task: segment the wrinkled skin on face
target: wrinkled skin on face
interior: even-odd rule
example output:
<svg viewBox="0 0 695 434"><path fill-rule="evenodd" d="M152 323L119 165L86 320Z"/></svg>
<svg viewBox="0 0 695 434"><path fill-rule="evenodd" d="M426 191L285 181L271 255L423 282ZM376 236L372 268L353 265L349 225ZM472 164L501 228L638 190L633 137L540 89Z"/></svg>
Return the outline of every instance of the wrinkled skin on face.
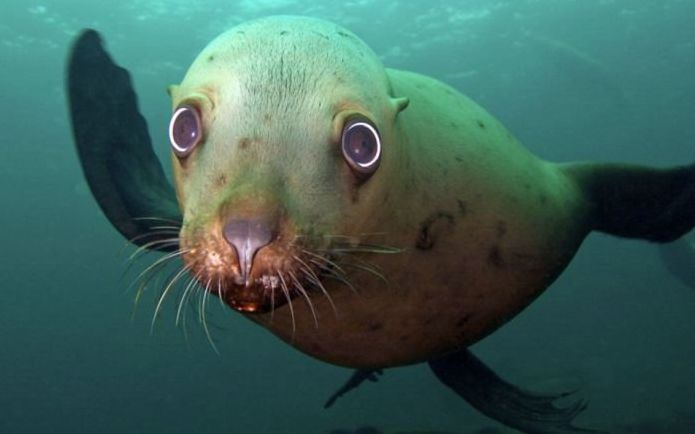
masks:
<svg viewBox="0 0 695 434"><path fill-rule="evenodd" d="M177 194L184 220L180 235L185 264L203 287L300 350L331 363L357 367L383 367L418 362L481 339L523 308L559 274L585 235L576 188L553 166L533 158L491 115L446 85L416 74L384 69L374 53L352 33L335 25L313 19L278 17L246 23L219 36L197 57L181 84L170 89L174 109L190 106L200 115L200 140L187 155L172 154ZM356 115L373 125L383 146L376 170L365 175L347 163L340 146L346 124Z"/></svg>

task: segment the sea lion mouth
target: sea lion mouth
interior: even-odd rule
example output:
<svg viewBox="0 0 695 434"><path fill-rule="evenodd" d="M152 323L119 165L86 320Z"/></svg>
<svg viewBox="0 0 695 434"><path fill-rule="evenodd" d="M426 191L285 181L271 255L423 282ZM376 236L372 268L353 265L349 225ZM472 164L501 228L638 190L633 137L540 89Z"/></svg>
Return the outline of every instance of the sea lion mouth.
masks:
<svg viewBox="0 0 695 434"><path fill-rule="evenodd" d="M228 306L237 311L245 313L267 313L289 303L295 298L303 294L309 297L312 291L308 291L304 282L296 281L294 285L289 285L285 278L281 278L281 275L263 275L252 283L240 285L230 281L226 284L220 284L218 288L209 289L220 297Z"/></svg>

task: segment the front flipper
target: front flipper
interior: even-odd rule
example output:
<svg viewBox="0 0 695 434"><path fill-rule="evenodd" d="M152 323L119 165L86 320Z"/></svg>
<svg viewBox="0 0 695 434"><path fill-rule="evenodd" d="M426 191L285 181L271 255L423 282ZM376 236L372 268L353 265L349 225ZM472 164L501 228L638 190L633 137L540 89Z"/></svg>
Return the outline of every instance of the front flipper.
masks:
<svg viewBox="0 0 695 434"><path fill-rule="evenodd" d="M342 396L346 393L360 386L365 381L378 382L378 376L383 374L383 370L371 370L357 369L344 385L340 388L332 395L329 398L324 405L324 408L328 408L332 406L338 398Z"/></svg>
<svg viewBox="0 0 695 434"><path fill-rule="evenodd" d="M428 362L436 377L483 414L508 426L528 434L557 434L598 432L591 430L577 428L571 424L574 418L586 408L586 402L579 401L565 408L557 408L552 402L572 394L541 395L527 392L503 380L473 354L470 350L465 349Z"/></svg>
<svg viewBox="0 0 695 434"><path fill-rule="evenodd" d="M93 30L85 30L77 37L68 59L67 88L74 140L85 176L92 193L108 219L125 238L138 245L145 245L150 248L166 251L178 249L178 243L172 240L182 220L173 188L167 179L153 149L145 120L139 112L137 102L128 71L115 64L103 48L99 34Z"/></svg>

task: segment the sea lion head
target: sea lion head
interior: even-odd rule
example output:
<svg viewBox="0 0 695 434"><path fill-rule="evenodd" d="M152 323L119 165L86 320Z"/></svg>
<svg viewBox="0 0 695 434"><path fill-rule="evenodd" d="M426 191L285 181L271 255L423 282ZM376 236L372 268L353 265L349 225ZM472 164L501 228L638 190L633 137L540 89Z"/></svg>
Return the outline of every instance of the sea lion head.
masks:
<svg viewBox="0 0 695 434"><path fill-rule="evenodd" d="M184 218L179 241L186 269L209 291L220 296L230 307L243 312L268 312L285 304L293 298L327 291L321 282L327 273L340 278L330 253L346 246L359 246L362 236L383 225L378 209L398 160L395 141L397 113L407 106L407 100L392 96L388 78L377 56L356 35L334 24L308 18L272 17L246 23L221 34L200 53L179 85L169 88L174 110L169 129L177 197Z"/></svg>

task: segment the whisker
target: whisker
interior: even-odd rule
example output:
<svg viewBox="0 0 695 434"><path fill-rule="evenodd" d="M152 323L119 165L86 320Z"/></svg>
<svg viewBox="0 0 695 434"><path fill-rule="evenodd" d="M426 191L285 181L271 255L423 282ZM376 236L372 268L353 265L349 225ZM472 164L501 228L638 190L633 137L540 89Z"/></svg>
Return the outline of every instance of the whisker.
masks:
<svg viewBox="0 0 695 434"><path fill-rule="evenodd" d="M129 243L134 243L139 240L145 238L150 237L156 235L178 235L180 230L159 230L149 231L145 233L140 234L129 239L128 240Z"/></svg>
<svg viewBox="0 0 695 434"><path fill-rule="evenodd" d="M131 254L129 258L126 260L127 264L124 270L121 274L121 279L128 275L135 264L139 258L134 257L137 255L138 256L153 252L145 249L152 247L156 244L160 244L159 248L160 247L171 247L178 246L179 242L178 238L173 238L166 240L160 240L156 242L148 243L150 245L141 246L142 248L138 248L135 253Z"/></svg>
<svg viewBox="0 0 695 434"><path fill-rule="evenodd" d="M175 320L175 324L178 328L179 324L179 321L182 309L185 303L187 296L191 290L192 287L195 286L197 281L195 277L189 276L188 281L182 294L178 306ZM183 321L181 325L183 330L184 339L187 344L189 343L189 338L187 330L185 321Z"/></svg>
<svg viewBox="0 0 695 434"><path fill-rule="evenodd" d="M180 220L176 220L165 218L153 216L145 216L141 217L137 217L131 219L133 220L140 221L159 221L172 223L179 226L180 227L182 222Z"/></svg>
<svg viewBox="0 0 695 434"><path fill-rule="evenodd" d="M177 236L175 237L160 239L149 242L141 245L128 257L128 261L132 261L138 256L145 253L149 253L149 249L156 247L166 247L175 245L179 244L180 238ZM174 235L178 234L171 234Z"/></svg>
<svg viewBox="0 0 695 434"><path fill-rule="evenodd" d="M215 353L220 354L213 340L209 329L207 324L206 315L207 301L210 293L210 289L211 277L206 284L205 289L202 300L201 307L201 317L204 330L209 343L215 352Z"/></svg>
<svg viewBox="0 0 695 434"><path fill-rule="evenodd" d="M157 276L161 269L168 265L166 262L177 257L176 252L173 252L169 257L162 258L154 264L152 264L146 269L142 271L139 275L125 290L126 292L133 287L133 285L137 284L135 296L133 303L133 311L131 316L134 317L142 295L153 278ZM165 282L168 282L172 277L174 273L173 271Z"/></svg>
<svg viewBox="0 0 695 434"><path fill-rule="evenodd" d="M325 295L331 306L335 316L337 317L337 310L333 301L327 290L321 282L319 278L308 264L296 255L293 255L293 258L299 262L303 267L300 267L300 269L314 285L318 287L323 294Z"/></svg>
<svg viewBox="0 0 695 434"><path fill-rule="evenodd" d="M221 281L221 277L219 276L218 275L217 282L217 289L218 291L217 296L219 300L220 304L220 305L223 309L226 307L224 302L223 297Z"/></svg>
<svg viewBox="0 0 695 434"><path fill-rule="evenodd" d="M312 302L308 294L303 286L292 271L288 270L288 273L294 284L296 288L305 299L309 307L313 317L316 329L319 325L318 322L318 317Z"/></svg>
<svg viewBox="0 0 695 434"><path fill-rule="evenodd" d="M160 270L169 265L167 262L174 259L183 252L172 252L149 266L138 275L126 289L126 291L139 282L137 287L135 300L137 305L141 295L149 284L149 283L160 271Z"/></svg>
<svg viewBox="0 0 695 434"><path fill-rule="evenodd" d="M190 249L179 249L179 250L169 253L160 258L152 264L151 264L136 277L133 283L139 281L143 276L164 264L166 262L184 254L190 251Z"/></svg>
<svg viewBox="0 0 695 434"><path fill-rule="evenodd" d="M316 249L319 251L323 251L333 253L366 253L389 254L396 254L401 253L405 250L403 249L387 246L373 245L367 244L362 244L355 246L343 245L339 245L333 246L327 249Z"/></svg>
<svg viewBox="0 0 695 434"><path fill-rule="evenodd" d="M155 323L160 311L162 305L164 300L167 296L169 292L174 285L188 269L188 268L185 264L181 269L175 276L168 284L165 288L160 297L155 309L152 320L151 324L151 328L150 332L152 333L154 330Z"/></svg>
<svg viewBox="0 0 695 434"><path fill-rule="evenodd" d="M124 245L125 246L132 244L141 239L158 235L177 234L180 232L180 228L174 228L172 225L172 229L161 227L157 227L147 228L145 232L139 234L127 239Z"/></svg>
<svg viewBox="0 0 695 434"><path fill-rule="evenodd" d="M345 273L345 271L336 263L321 255L316 254L308 250L304 249L302 249L303 253L307 254L314 257L315 258L320 261L322 261L327 264L335 268L341 272L341 273Z"/></svg>
<svg viewBox="0 0 695 434"><path fill-rule="evenodd" d="M177 232L177 233L181 230L181 226L165 225L155 225L157 226L152 226L148 229L157 230L173 230Z"/></svg>
<svg viewBox="0 0 695 434"><path fill-rule="evenodd" d="M197 284L197 280L200 274L200 272L195 275L191 277L189 283L186 285L179 302L176 315L175 324L177 327L179 324L182 310L186 300L190 293L193 287ZM185 328L183 333L186 333Z"/></svg>
<svg viewBox="0 0 695 434"><path fill-rule="evenodd" d="M326 277L332 278L342 283L348 287L353 293L357 294L359 293L355 287L350 283L345 274L340 274L335 270L331 268L324 268L324 270L327 274ZM313 262L315 261L310 261Z"/></svg>
<svg viewBox="0 0 695 434"><path fill-rule="evenodd" d="M271 283L271 303L270 322L272 323L273 321L275 309L275 284L272 280Z"/></svg>
<svg viewBox="0 0 695 434"><path fill-rule="evenodd" d="M294 341L295 334L296 330L295 316L293 308L292 302L287 285L283 276L280 271L276 270L281 283L281 288L287 301L290 310L292 325L292 341Z"/></svg>
<svg viewBox="0 0 695 434"><path fill-rule="evenodd" d="M356 268L367 272L377 277L381 280L388 285L390 282L384 275L378 271L370 264L365 265L348 262L343 262L344 266Z"/></svg>
<svg viewBox="0 0 695 434"><path fill-rule="evenodd" d="M151 274L147 279L143 279L138 285L136 290L131 313L131 320L134 320L142 295L146 289L146 287L154 276L157 274Z"/></svg>
<svg viewBox="0 0 695 434"><path fill-rule="evenodd" d="M369 232L365 233L357 233L353 235L333 234L327 234L322 236L323 238L331 240L332 239L341 239L348 240L347 243L351 245L355 244L359 244L359 239L364 238L385 236L388 233L384 232Z"/></svg>
<svg viewBox="0 0 695 434"><path fill-rule="evenodd" d="M196 284L192 286L191 290L189 293L183 309L182 319L181 323L185 334L187 330L187 320L188 312L194 308L191 304L191 297L195 296L199 298L199 295L203 290L197 277L196 280ZM190 309L186 309L187 306Z"/></svg>

